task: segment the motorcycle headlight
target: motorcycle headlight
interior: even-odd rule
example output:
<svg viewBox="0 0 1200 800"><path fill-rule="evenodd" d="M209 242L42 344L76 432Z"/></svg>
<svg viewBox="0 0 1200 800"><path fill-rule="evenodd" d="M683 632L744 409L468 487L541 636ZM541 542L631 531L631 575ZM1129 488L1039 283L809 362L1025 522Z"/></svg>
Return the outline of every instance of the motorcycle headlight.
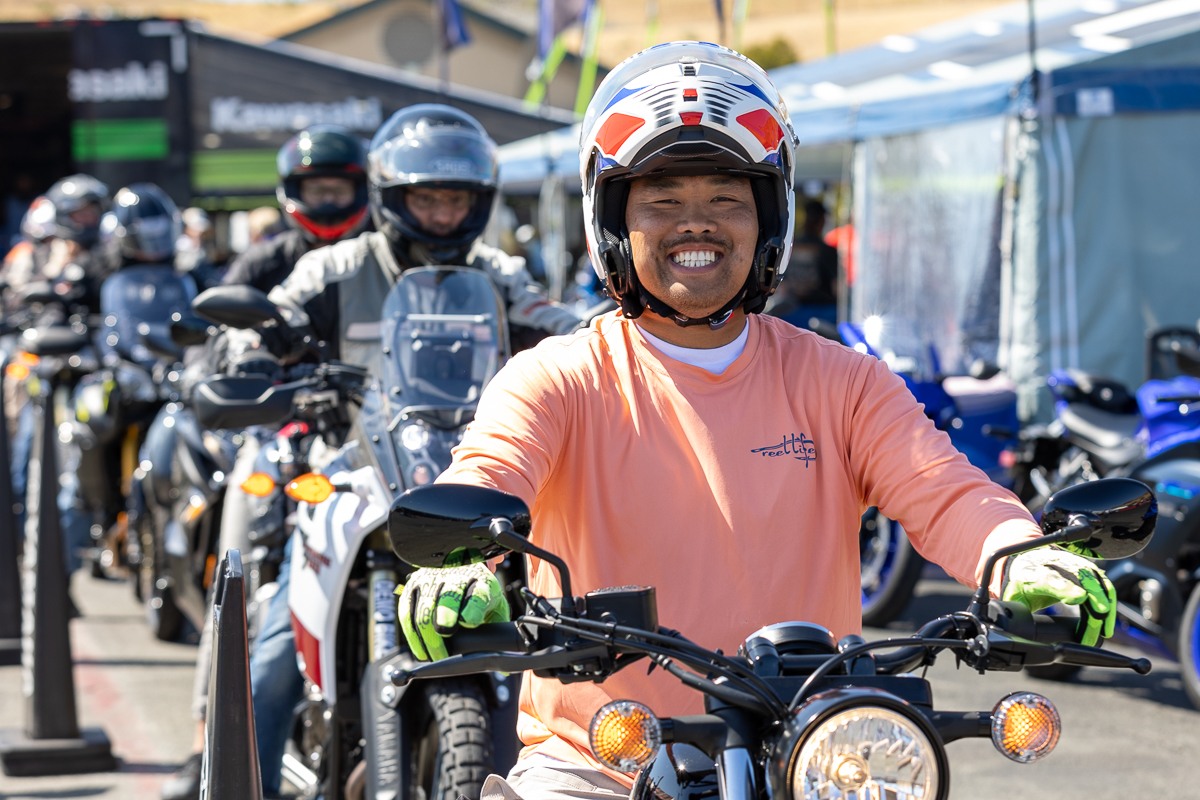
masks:
<svg viewBox="0 0 1200 800"><path fill-rule="evenodd" d="M792 798L810 800L834 800L871 797L936 798L941 796L942 748L914 717L899 710L870 704L858 704L843 707L802 728L787 775Z"/></svg>
<svg viewBox="0 0 1200 800"><path fill-rule="evenodd" d="M418 420L404 425L400 432L400 441L407 450L414 452L420 452L428 447L432 438L428 427L422 422Z"/></svg>

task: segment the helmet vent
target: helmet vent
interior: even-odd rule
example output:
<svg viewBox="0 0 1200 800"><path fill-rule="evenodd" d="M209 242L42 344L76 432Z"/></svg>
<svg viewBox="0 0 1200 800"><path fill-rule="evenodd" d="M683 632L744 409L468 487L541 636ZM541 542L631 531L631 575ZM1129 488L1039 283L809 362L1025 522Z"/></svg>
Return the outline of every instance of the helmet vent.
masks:
<svg viewBox="0 0 1200 800"><path fill-rule="evenodd" d="M697 73L695 64L683 64L683 76L689 76L694 77Z"/></svg>

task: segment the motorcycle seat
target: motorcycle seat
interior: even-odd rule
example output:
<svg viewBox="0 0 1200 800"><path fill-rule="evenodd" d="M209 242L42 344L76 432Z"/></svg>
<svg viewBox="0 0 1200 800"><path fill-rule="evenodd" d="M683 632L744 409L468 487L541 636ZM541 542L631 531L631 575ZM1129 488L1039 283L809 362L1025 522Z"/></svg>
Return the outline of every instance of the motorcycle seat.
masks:
<svg viewBox="0 0 1200 800"><path fill-rule="evenodd" d="M1087 450L1104 462L1112 466L1128 464L1143 455L1143 446L1136 436L1141 424L1141 417L1137 414L1120 414L1102 410L1085 403L1070 403L1060 413L1060 420L1074 442Z"/></svg>

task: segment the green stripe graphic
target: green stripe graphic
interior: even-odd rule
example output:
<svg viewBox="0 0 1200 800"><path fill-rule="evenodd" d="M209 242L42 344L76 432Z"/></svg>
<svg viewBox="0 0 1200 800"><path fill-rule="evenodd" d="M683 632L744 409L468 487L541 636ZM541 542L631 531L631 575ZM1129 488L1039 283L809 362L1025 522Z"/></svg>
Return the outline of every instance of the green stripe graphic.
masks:
<svg viewBox="0 0 1200 800"><path fill-rule="evenodd" d="M232 191L245 190L272 191L278 181L276 169L276 150L268 149L248 150L215 150L194 152L192 168L193 189L199 193L210 193L220 190Z"/></svg>
<svg viewBox="0 0 1200 800"><path fill-rule="evenodd" d="M159 118L77 120L72 123L72 157L78 162L95 161L160 160L168 155L168 129L166 120Z"/></svg>

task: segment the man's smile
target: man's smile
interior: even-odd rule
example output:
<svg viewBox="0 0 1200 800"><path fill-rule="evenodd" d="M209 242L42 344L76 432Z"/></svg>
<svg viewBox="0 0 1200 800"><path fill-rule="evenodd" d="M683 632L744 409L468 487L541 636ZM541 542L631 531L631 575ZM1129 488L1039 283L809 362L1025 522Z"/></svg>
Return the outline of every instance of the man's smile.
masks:
<svg viewBox="0 0 1200 800"><path fill-rule="evenodd" d="M674 252L669 255L669 259L674 266L687 270L699 270L710 266L720 260L721 256L718 252L710 249L689 249Z"/></svg>

